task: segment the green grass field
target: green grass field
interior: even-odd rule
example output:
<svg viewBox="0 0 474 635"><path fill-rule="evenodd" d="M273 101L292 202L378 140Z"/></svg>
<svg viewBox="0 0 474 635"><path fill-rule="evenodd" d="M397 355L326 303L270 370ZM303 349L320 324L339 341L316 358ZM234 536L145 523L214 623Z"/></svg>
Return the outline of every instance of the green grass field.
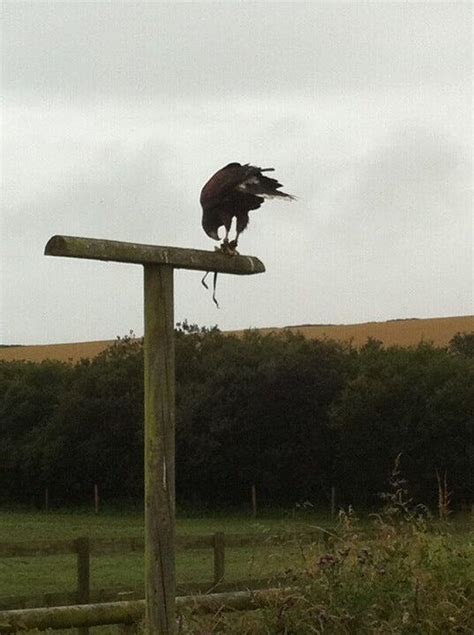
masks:
<svg viewBox="0 0 474 635"><path fill-rule="evenodd" d="M283 515L255 520L244 516L216 516L205 518L180 518L177 522L177 534L198 535L222 531L228 534L303 531L319 526L334 532L334 539L301 546L296 539L285 545L277 545L226 549L226 581L287 575L288 584L304 589L282 604L262 611L188 619L187 633L271 634L303 635L311 633L407 633L474 633L474 540L472 518L466 517L446 523L420 523L412 519L399 524L391 519L360 522L348 517L338 524L318 515ZM24 513L0 512L0 542L55 541L85 536L105 539L143 536L143 520L140 514L120 513ZM0 597L38 595L45 593L73 591L75 587L75 556L61 556L4 558L0 560ZM127 555L93 556L91 568L91 589L119 586L126 591L143 585L143 556L132 553ZM177 574L179 583L212 581L213 571L212 549L179 551L177 557ZM90 630L91 635L106 635L119 632L116 626Z"/></svg>
<svg viewBox="0 0 474 635"><path fill-rule="evenodd" d="M140 514L81 514L53 512L49 513L22 513L0 512L0 542L20 542L65 540L85 536L92 538L111 539L143 536L143 520ZM75 590L75 554L57 556L3 558L0 562L0 599L5 596L22 596ZM226 549L226 581L259 578L276 574L289 567L301 563L302 555L297 544L282 546ZM177 520L177 533L183 535L210 534L219 531L229 534L248 533L254 534L277 533L285 531L303 531L318 522L328 526L328 520L317 518L301 520L286 518L270 518L258 520L243 516L237 517L218 516L200 519L196 518L182 518ZM133 589L143 584L143 555L135 553L109 556L94 556L91 561L91 587L97 589L116 586ZM179 551L177 555L177 577L179 583L204 582L211 581L213 574L213 553L211 549Z"/></svg>

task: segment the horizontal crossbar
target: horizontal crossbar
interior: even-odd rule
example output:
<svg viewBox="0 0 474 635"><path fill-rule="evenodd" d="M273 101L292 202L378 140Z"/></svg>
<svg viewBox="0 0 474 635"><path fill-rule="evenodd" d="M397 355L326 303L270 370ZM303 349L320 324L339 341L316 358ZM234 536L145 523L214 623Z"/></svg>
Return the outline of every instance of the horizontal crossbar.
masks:
<svg viewBox="0 0 474 635"><path fill-rule="evenodd" d="M145 604L143 600L128 601L29 609L22 609L6 611L0 611L0 633L15 633L36 628L41 630L89 627L113 624L131 624L143 619ZM229 592L192 596L176 597L176 607L179 614L184 610L189 610L194 613L210 613L225 610L252 610L260 608L288 594L291 590L287 588L274 588L251 591Z"/></svg>
<svg viewBox="0 0 474 635"><path fill-rule="evenodd" d="M160 246L90 238L56 235L51 238L45 246L45 255L140 264L163 264L170 265L175 268L244 275L261 273L265 272L265 266L258 258L251 256L238 255L232 256L217 252L165 246Z"/></svg>

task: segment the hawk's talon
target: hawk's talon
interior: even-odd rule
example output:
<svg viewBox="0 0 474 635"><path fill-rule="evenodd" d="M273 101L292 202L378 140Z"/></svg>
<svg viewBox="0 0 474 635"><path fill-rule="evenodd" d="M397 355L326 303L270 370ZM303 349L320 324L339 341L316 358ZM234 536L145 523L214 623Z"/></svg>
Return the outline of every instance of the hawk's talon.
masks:
<svg viewBox="0 0 474 635"><path fill-rule="evenodd" d="M229 242L227 248L227 253L229 253L231 255L239 255L239 253L237 250L237 241L236 239Z"/></svg>
<svg viewBox="0 0 474 635"><path fill-rule="evenodd" d="M226 255L233 256L238 254L236 247L237 244L235 240L230 242L229 241L228 239L224 239L222 243L219 248L215 248L217 252L218 251Z"/></svg>

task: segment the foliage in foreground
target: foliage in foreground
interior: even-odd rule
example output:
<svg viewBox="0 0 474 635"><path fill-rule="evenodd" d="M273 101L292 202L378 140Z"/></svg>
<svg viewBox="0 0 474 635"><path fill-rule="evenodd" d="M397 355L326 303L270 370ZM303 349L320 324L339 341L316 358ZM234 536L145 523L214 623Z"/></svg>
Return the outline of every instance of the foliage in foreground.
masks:
<svg viewBox="0 0 474 635"><path fill-rule="evenodd" d="M220 611L210 616L198 616L186 613L179 618L179 635L363 635L386 634L419 635L472 634L474 622L474 549L473 518L457 518L455 522L434 520L424 506L417 505L409 498L405 481L399 473L399 456L392 473L390 492L383 495L385 506L380 513L371 515L370 523L359 521L352 509L341 511L336 527L318 527L326 539L311 545L298 543L296 536L294 546L299 548L298 556L284 572L281 596L263 608L253 611L228 613ZM93 628L98 635L116 635L118 626ZM307 519L306 527L318 522L317 518ZM446 518L450 519L450 511L447 503ZM60 631L61 635L69 635L70 631ZM137 633L144 632L140 625Z"/></svg>
<svg viewBox="0 0 474 635"><path fill-rule="evenodd" d="M255 613L219 614L210 619L195 619L189 625L188 632L198 634L222 633L240 635L305 635L314 633L349 634L375 633L420 634L472 633L474 618L472 590L468 581L468 559L473 557L473 550L451 548L449 536L428 537L422 533L403 531L393 535L387 529L368 544L360 539L346 537L338 549L315 562L305 573L296 574L292 584L297 588L284 594L282 599Z"/></svg>
<svg viewBox="0 0 474 635"><path fill-rule="evenodd" d="M303 571L287 571L287 583L281 596L262 610L243 613L229 613L219 612L211 617L187 617L182 622L182 634L205 635L218 634L239 635L381 634L420 635L458 633L472 634L474 626L474 542L458 542L447 523L434 529L425 508L412 506L396 468L392 481L393 489L382 514L374 515L371 531L362 530L352 510L341 514L339 528L329 538L325 554L308 558Z"/></svg>

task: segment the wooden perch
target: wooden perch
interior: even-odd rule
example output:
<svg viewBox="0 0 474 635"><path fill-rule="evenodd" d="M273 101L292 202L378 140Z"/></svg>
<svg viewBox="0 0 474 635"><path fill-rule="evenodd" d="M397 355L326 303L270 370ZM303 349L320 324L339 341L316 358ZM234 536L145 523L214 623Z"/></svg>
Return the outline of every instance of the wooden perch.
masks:
<svg viewBox="0 0 474 635"><path fill-rule="evenodd" d="M90 238L56 235L49 240L45 248L45 255L130 263L139 264L152 264L169 265L175 268L244 275L263 273L265 268L262 262L256 257L240 255L231 256L218 252L166 246L160 246Z"/></svg>
<svg viewBox="0 0 474 635"><path fill-rule="evenodd" d="M149 635L175 635L176 629L175 523L175 395L174 304L173 281L175 268L244 275L261 273L266 270L259 258L238 255L232 256L217 252L88 238L55 235L49 240L45 249L45 255L140 264L144 266L144 299L145 327L144 331L145 455L145 632ZM0 632L12 632L5 629L0 622Z"/></svg>

